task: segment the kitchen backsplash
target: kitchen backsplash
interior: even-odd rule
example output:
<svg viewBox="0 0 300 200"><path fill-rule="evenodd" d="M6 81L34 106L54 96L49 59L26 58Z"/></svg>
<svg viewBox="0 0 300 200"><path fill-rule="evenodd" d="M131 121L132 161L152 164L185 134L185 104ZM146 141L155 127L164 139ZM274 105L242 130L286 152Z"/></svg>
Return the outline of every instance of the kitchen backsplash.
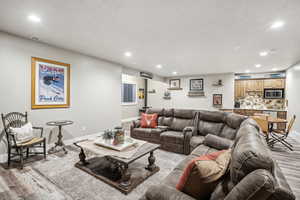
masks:
<svg viewBox="0 0 300 200"><path fill-rule="evenodd" d="M280 110L284 110L285 108L285 100L283 99L263 99L263 97L259 94L255 93L253 94L248 94L243 98L236 99L236 103L237 101L239 105L240 103L240 108L245 109L258 109L265 110L263 109Z"/></svg>

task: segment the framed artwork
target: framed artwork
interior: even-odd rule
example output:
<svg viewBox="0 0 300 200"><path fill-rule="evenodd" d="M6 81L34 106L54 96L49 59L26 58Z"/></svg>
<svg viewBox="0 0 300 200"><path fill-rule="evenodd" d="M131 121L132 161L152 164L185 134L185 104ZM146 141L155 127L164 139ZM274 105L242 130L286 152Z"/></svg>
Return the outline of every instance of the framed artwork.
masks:
<svg viewBox="0 0 300 200"><path fill-rule="evenodd" d="M169 89L180 89L180 79L170 79L169 82Z"/></svg>
<svg viewBox="0 0 300 200"><path fill-rule="evenodd" d="M213 105L216 106L221 106L222 104L222 94L213 94Z"/></svg>
<svg viewBox="0 0 300 200"><path fill-rule="evenodd" d="M190 91L203 91L204 87L204 80L202 79L190 79Z"/></svg>
<svg viewBox="0 0 300 200"><path fill-rule="evenodd" d="M55 61L34 57L32 57L31 62L31 97L32 109L62 108L66 108L70 107L70 64Z"/></svg>

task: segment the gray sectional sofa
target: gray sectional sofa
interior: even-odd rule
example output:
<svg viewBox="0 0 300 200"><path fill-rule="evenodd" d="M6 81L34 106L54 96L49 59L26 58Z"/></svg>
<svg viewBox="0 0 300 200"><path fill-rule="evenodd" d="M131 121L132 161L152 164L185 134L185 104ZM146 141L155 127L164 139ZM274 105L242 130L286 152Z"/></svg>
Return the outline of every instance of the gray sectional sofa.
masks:
<svg viewBox="0 0 300 200"><path fill-rule="evenodd" d="M223 149L230 148L232 149L231 161L229 171L219 182L215 190L211 195L210 200L294 200L295 198L281 170L273 159L264 139L260 134L258 125L252 120L239 115L221 112L171 109L166 110L162 109L157 110L153 109L146 112L150 113L159 112L159 125L164 126L160 128L143 130L139 126L139 121L135 121L132 125L131 130L131 136L139 139L143 139L161 144L163 149L170 150L175 152L188 154L188 156L180 163L173 170L164 180L161 184L157 185L151 186L140 200L195 200L194 198L176 189L175 187L185 167L189 161L199 156ZM172 125L175 122L181 125ZM174 136L174 138L168 139Z"/></svg>
<svg viewBox="0 0 300 200"><path fill-rule="evenodd" d="M134 121L131 125L130 131L131 137L148 141L154 143L161 144L162 149L178 153L182 153L188 155L195 148L203 142L204 138L207 134L212 134L233 140L242 121L246 118L240 115L216 111L205 111L181 109L148 109L146 113L151 114L158 113L158 128L141 128L139 120Z"/></svg>

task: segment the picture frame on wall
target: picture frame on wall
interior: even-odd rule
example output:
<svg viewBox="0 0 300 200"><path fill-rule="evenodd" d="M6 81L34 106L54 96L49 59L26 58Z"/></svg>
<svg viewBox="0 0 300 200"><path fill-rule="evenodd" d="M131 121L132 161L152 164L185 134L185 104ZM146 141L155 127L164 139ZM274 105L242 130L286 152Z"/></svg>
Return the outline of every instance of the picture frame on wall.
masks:
<svg viewBox="0 0 300 200"><path fill-rule="evenodd" d="M204 89L204 81L201 77L201 79L190 79L190 91L203 91Z"/></svg>
<svg viewBox="0 0 300 200"><path fill-rule="evenodd" d="M32 109L37 109L60 108L66 108L70 107L70 64L65 63L36 57L32 57L31 60L31 104Z"/></svg>
<svg viewBox="0 0 300 200"><path fill-rule="evenodd" d="M169 82L169 89L173 90L180 89L181 89L181 85L179 84L181 84L181 80L179 79L170 79Z"/></svg>
<svg viewBox="0 0 300 200"><path fill-rule="evenodd" d="M222 106L222 94L213 94L213 106Z"/></svg>

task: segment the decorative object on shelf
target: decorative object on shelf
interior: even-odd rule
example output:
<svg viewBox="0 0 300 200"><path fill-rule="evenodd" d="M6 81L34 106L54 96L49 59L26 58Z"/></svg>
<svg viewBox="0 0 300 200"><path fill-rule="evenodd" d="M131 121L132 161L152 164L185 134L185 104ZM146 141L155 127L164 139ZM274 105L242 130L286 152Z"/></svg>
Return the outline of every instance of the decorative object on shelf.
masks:
<svg viewBox="0 0 300 200"><path fill-rule="evenodd" d="M167 89L172 90L182 90L182 88L180 86L181 83L180 79L170 79L169 82L169 88Z"/></svg>
<svg viewBox="0 0 300 200"><path fill-rule="evenodd" d="M219 80L211 85L215 86L223 86L223 83L221 79L220 78Z"/></svg>
<svg viewBox="0 0 300 200"><path fill-rule="evenodd" d="M213 106L222 106L222 94L213 94Z"/></svg>
<svg viewBox="0 0 300 200"><path fill-rule="evenodd" d="M202 79L190 79L190 91L203 91L204 89L204 80Z"/></svg>
<svg viewBox="0 0 300 200"><path fill-rule="evenodd" d="M32 109L59 108L68 108L70 105L70 64L44 59L40 58L32 57L31 62L31 99Z"/></svg>
<svg viewBox="0 0 300 200"><path fill-rule="evenodd" d="M169 91L165 91L164 94L163 99L170 100L171 98L171 93Z"/></svg>
<svg viewBox="0 0 300 200"><path fill-rule="evenodd" d="M125 137L125 133L122 127L115 127L114 139L113 143L114 145L123 144L124 142Z"/></svg>
<svg viewBox="0 0 300 200"><path fill-rule="evenodd" d="M139 100L140 99L144 99L145 97L145 89L143 88L139 88L138 95Z"/></svg>
<svg viewBox="0 0 300 200"><path fill-rule="evenodd" d="M204 97L205 95L204 91L189 91L187 95L187 96L192 97Z"/></svg>
<svg viewBox="0 0 300 200"><path fill-rule="evenodd" d="M154 89L150 90L149 89L148 93L152 94L156 93L156 90Z"/></svg>

